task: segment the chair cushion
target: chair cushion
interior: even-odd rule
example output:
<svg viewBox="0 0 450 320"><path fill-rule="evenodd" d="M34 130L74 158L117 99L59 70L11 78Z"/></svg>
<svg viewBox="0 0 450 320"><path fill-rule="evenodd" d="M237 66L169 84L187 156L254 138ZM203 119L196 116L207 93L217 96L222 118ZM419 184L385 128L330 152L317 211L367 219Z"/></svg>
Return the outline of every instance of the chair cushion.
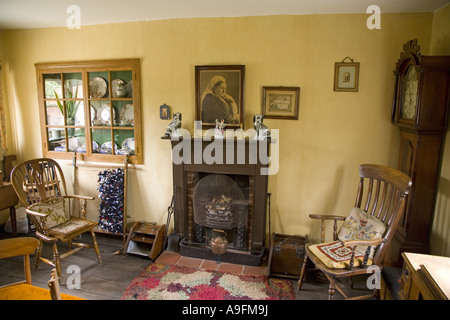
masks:
<svg viewBox="0 0 450 320"><path fill-rule="evenodd" d="M39 203L31 206L30 209L36 211L40 213L45 213L49 215L45 218L46 220L47 228L51 228L55 226L59 225L67 221L67 218L65 212L64 203L64 199L60 197L60 199Z"/></svg>
<svg viewBox="0 0 450 320"><path fill-rule="evenodd" d="M364 211L359 208L353 208L350 213L346 218L338 233L338 239L342 241L351 240L366 240L375 239L383 237L386 228L385 224L375 217L368 214ZM367 248L367 246L359 246L356 250L364 255ZM372 259L376 248L376 246L372 246L369 258Z"/></svg>
<svg viewBox="0 0 450 320"><path fill-rule="evenodd" d="M321 260L321 262L329 268L338 269L347 268L350 262L352 251L352 249L343 246L342 242L338 241L334 241L330 242L308 246L309 251ZM363 260L364 254L357 252L355 254L353 267L360 266ZM371 265L373 260L369 259L366 265Z"/></svg>
<svg viewBox="0 0 450 320"><path fill-rule="evenodd" d="M0 300L51 300L50 290L42 288L27 284L19 284L1 288L0 289ZM64 300L84 300L84 299L74 296L62 293L61 294L61 299Z"/></svg>
<svg viewBox="0 0 450 320"><path fill-rule="evenodd" d="M73 218L63 223L53 227L49 229L49 233L50 235L57 234L68 234L72 232L81 228L83 228L90 225L96 225L94 224L88 220L84 220Z"/></svg>

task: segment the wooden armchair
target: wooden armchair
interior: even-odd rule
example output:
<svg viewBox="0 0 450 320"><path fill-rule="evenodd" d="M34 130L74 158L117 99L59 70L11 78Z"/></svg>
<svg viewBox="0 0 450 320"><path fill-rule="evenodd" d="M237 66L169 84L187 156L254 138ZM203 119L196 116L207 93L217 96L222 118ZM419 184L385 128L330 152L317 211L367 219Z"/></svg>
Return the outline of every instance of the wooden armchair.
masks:
<svg viewBox="0 0 450 320"><path fill-rule="evenodd" d="M355 206L348 217L325 215L310 215L311 218L322 220L320 244L306 244L305 257L298 283L298 290L300 290L305 277L306 265L310 260L318 270L322 271L330 283L329 288L329 299L332 300L336 289L348 299L349 298L336 282L338 278L350 277L363 274L371 275L373 273L368 269L370 265L377 266L381 272L384 258L399 222L404 212L406 196L412 183L410 177L399 171L385 166L365 164L359 167L359 173L360 179ZM328 219L334 221L333 228L333 241L325 243L325 223ZM373 294L355 298L360 299L378 297L379 289L376 285ZM337 221L345 221L338 232Z"/></svg>
<svg viewBox="0 0 450 320"><path fill-rule="evenodd" d="M67 195L66 185L63 173L58 163L52 159L42 158L22 162L15 166L11 173L11 182L21 202L26 208L28 214L36 229L36 235L39 240L38 251L36 255L36 269L40 260L56 268L58 276L61 276L61 269L60 260L84 248L93 248L97 254L98 262L101 263L101 257L95 234L93 230L98 223L86 220L86 201L95 199L91 197L74 195ZM43 242L51 243L53 247L53 260L41 257ZM90 232L92 240L92 245L84 243L75 243L71 240L86 232ZM77 248L60 255L57 245L58 241L66 242L71 249L74 244Z"/></svg>

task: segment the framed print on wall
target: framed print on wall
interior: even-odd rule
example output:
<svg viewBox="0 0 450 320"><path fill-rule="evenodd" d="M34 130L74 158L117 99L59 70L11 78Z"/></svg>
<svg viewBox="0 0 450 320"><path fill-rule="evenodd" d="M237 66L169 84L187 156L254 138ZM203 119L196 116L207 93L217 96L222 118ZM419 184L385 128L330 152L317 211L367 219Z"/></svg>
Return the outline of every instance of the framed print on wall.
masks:
<svg viewBox="0 0 450 320"><path fill-rule="evenodd" d="M243 127L244 119L244 89L245 65L216 65L212 66L195 66L196 114L196 121L202 121L202 128L214 128L216 119L223 120L227 123L227 128L239 127Z"/></svg>
<svg viewBox="0 0 450 320"><path fill-rule="evenodd" d="M300 87L263 87L262 106L262 113L265 118L280 119L288 119L297 120L299 111Z"/></svg>
<svg viewBox="0 0 450 320"><path fill-rule="evenodd" d="M349 92L358 92L359 74L359 69L360 63L354 63L352 59L347 57L341 62L336 62L335 65L334 90L334 91ZM344 62L347 58L351 60L351 62Z"/></svg>

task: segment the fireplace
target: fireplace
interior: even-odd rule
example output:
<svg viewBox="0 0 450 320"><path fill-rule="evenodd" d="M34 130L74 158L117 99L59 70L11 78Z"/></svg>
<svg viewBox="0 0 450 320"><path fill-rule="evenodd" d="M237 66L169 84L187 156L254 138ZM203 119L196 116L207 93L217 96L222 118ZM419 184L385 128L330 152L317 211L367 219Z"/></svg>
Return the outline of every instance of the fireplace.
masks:
<svg viewBox="0 0 450 320"><path fill-rule="evenodd" d="M228 241L228 251L220 257L220 261L250 265L260 265L263 257L265 246L267 195L268 176L263 174L261 169L268 166L258 159L260 154L268 154L270 142L247 139L222 139L182 138L178 140L172 140L174 201L174 231L181 240L179 244L181 254L185 256L214 260L218 260L218 256L213 254L209 246L210 239L220 232Z"/></svg>

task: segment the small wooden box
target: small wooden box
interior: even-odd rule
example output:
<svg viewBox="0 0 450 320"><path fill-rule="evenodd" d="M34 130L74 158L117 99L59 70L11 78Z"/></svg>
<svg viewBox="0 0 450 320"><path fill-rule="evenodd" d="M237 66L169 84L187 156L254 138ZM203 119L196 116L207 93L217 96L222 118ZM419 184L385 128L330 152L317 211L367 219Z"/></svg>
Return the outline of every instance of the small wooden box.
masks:
<svg viewBox="0 0 450 320"><path fill-rule="evenodd" d="M272 236L272 243L269 256L270 273L272 276L276 276L288 278L298 278L300 274L300 270L303 263L305 251L305 244L307 241L307 237L295 235L288 235L273 233Z"/></svg>
<svg viewBox="0 0 450 320"><path fill-rule="evenodd" d="M164 240L165 229L165 225L157 225L154 223L148 223L141 221L134 224L129 233L124 249L124 253L129 254L133 254L137 255L146 256L153 260L160 254L163 248Z"/></svg>

